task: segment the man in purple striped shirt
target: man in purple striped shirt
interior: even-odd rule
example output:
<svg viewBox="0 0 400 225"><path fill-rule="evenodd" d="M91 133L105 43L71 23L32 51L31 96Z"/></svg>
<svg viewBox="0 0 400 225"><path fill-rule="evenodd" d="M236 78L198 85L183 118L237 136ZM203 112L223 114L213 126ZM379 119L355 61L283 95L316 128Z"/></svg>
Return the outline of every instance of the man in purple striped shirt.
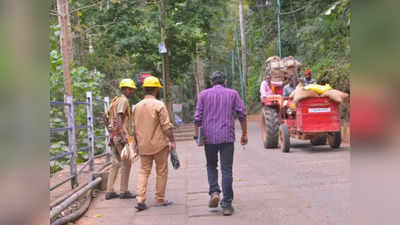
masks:
<svg viewBox="0 0 400 225"><path fill-rule="evenodd" d="M202 127L202 134L204 138L206 159L207 161L207 170L209 186L209 196L210 194L209 208L217 208L220 201L219 195L221 191L218 181L218 173L217 169L218 159L218 151L220 156L222 175L222 186L223 198L221 201L221 205L224 215L232 215L234 209L232 206L233 195L232 182L233 184L232 171L235 135L235 126L233 112L235 111L239 119L242 131L241 144L246 145L248 140L247 133L247 115L239 95L237 91L224 87L226 82L224 73L218 71L211 74L210 79L213 87L205 90L199 94L194 118L195 126L195 139L198 139L198 127Z"/></svg>

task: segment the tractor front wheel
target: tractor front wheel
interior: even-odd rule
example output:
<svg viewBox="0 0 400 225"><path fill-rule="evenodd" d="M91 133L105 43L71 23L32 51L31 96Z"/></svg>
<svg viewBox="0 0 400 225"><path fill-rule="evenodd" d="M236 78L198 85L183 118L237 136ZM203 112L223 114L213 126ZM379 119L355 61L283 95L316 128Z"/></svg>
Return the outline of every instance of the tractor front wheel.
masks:
<svg viewBox="0 0 400 225"><path fill-rule="evenodd" d="M262 120L262 135L264 146L264 148L277 148L278 144L279 130L279 116L277 110L273 108L269 107L265 107L263 111Z"/></svg>
<svg viewBox="0 0 400 225"><path fill-rule="evenodd" d="M286 153L290 151L290 137L288 128L286 124L282 124L281 126L280 124L279 135L279 145L281 150Z"/></svg>

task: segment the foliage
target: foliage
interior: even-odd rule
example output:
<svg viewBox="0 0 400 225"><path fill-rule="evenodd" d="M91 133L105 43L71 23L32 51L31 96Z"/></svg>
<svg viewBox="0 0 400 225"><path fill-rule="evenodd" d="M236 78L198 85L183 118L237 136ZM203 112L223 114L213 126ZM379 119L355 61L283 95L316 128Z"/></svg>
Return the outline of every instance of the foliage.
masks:
<svg viewBox="0 0 400 225"><path fill-rule="evenodd" d="M333 86L344 91L349 92L350 57L350 8L349 1L344 0L333 3L329 8L313 20L311 25L303 27L298 34L299 42L303 44L298 45L297 51L307 66L313 70L315 76L320 83L329 83Z"/></svg>
<svg viewBox="0 0 400 225"><path fill-rule="evenodd" d="M64 80L62 70L62 58L57 47L57 41L59 38L59 26L51 26L50 45L51 50L49 54L49 74L50 100L55 101L63 101L64 97ZM86 67L73 65L71 67L71 77L73 81L73 95L75 101L85 101L87 91L91 91L94 96L101 96L100 89L104 75L97 71L89 71ZM68 151L67 144L66 132L58 132L50 134L50 156L55 156L67 151ZM56 128L63 127L67 127L63 106L52 106L50 109L50 116L49 127ZM79 106L75 106L75 115L76 125L86 125L86 108L80 104ZM50 167L51 173L55 172L61 169L70 162L67 156L65 157L51 162ZM81 140L78 144L78 149L87 145L87 130L79 130L77 133L77 140ZM78 152L78 163L87 160L87 152ZM102 132L101 128L96 130L97 133ZM99 146L100 148L104 148L104 146Z"/></svg>

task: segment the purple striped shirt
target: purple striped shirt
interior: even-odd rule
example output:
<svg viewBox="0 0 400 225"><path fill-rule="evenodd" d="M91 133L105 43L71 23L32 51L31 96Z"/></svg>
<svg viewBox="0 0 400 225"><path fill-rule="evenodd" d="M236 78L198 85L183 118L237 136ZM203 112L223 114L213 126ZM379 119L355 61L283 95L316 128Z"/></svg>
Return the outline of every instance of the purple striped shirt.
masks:
<svg viewBox="0 0 400 225"><path fill-rule="evenodd" d="M226 88L221 85L216 85L211 88L204 90L199 94L194 118L194 122L198 127L202 127L203 136L204 136L206 144L212 144L233 143L235 140L235 127L233 114L234 110L237 114L240 121L247 120L247 115L239 95L237 91L232 89Z"/></svg>

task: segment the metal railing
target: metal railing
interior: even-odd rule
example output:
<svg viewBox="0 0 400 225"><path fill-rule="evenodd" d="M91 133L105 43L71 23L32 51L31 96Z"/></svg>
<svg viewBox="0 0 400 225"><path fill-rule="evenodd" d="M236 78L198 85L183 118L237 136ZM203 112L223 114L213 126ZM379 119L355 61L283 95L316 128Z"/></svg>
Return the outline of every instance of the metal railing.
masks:
<svg viewBox="0 0 400 225"><path fill-rule="evenodd" d="M67 127L54 128L50 128L48 132L53 133L61 131L68 131L68 151L59 154L54 156L50 157L50 162L62 158L69 157L70 161L69 165L70 169L70 176L48 189L51 191L71 180L71 187L74 188L79 185L78 182L78 176L83 172L85 168L89 166L89 172L88 183L94 179L94 159L100 156L106 156L109 163L110 159L110 147L108 146L109 136L107 129L104 129L104 135L99 136L95 136L94 129L94 121L98 118L94 118L93 113L93 100L102 104L105 113L109 105L109 97L105 97L102 99L99 97L93 98L92 93L87 91L86 96L86 101L81 102L72 100L74 99L70 96L66 97L66 102L60 101L49 101L50 105L55 106L64 106L67 119ZM87 114L86 119L86 125L76 126L75 124L74 111L74 107L80 105L85 106ZM87 129L88 135L88 145L84 147L77 149L76 132L79 129ZM78 171L77 168L77 152L88 151L88 159ZM105 151L98 156L95 157L95 140L105 139Z"/></svg>

